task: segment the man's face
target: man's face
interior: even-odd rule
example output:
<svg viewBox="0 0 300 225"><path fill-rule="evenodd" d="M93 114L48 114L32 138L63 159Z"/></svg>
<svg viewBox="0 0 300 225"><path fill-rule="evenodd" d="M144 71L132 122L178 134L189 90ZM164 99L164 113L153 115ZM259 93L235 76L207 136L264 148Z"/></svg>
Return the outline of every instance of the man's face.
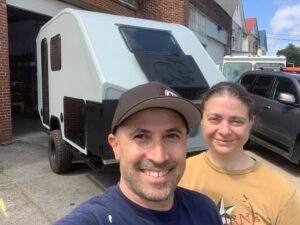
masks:
<svg viewBox="0 0 300 225"><path fill-rule="evenodd" d="M123 122L117 131L115 135L109 134L109 141L114 151L116 160L120 160L121 179L120 182L120 187L123 193L130 199L140 205L147 208L166 210L171 208L173 204L173 193L185 169L186 145L188 136L186 127L183 119L177 112L166 109L154 108L141 111L133 115Z"/></svg>

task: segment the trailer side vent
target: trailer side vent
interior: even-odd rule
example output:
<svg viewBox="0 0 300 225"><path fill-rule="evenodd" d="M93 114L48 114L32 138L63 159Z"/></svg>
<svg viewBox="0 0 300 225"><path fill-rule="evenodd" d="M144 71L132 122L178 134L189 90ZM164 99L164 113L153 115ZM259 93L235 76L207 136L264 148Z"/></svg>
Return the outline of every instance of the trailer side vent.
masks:
<svg viewBox="0 0 300 225"><path fill-rule="evenodd" d="M85 104L84 100L68 97L64 97L64 128L65 136L70 140L77 144L84 149L85 145L85 121L84 123L85 115Z"/></svg>

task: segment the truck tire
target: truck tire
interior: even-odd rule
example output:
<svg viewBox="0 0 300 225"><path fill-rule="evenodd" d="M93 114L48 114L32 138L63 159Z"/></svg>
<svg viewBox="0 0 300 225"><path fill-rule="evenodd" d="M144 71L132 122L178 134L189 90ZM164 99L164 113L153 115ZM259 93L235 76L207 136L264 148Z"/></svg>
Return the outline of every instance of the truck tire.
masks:
<svg viewBox="0 0 300 225"><path fill-rule="evenodd" d="M48 155L50 166L53 172L58 174L62 174L67 172L71 169L72 163L72 154L68 148L65 144L63 139L62 138L61 131L59 130L54 130L52 131L51 131L49 136L48 151Z"/></svg>

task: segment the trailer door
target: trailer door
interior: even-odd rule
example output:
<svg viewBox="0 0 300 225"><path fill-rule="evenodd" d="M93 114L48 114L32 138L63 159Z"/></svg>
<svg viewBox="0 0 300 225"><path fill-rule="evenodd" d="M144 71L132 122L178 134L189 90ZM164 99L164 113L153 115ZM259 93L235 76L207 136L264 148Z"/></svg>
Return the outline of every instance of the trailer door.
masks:
<svg viewBox="0 0 300 225"><path fill-rule="evenodd" d="M41 114L42 115L43 123L47 125L49 125L49 89L48 70L48 46L47 41L45 38L42 40L41 47L41 54L42 74L42 106L43 106Z"/></svg>

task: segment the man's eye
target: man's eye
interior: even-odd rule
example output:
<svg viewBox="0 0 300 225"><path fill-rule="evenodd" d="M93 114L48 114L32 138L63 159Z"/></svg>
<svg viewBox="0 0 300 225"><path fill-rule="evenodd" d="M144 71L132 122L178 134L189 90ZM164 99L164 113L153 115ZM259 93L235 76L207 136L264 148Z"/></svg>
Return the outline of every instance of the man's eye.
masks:
<svg viewBox="0 0 300 225"><path fill-rule="evenodd" d="M243 125L244 123L244 121L240 120L234 120L230 122L234 125L240 126L238 125Z"/></svg>
<svg viewBox="0 0 300 225"><path fill-rule="evenodd" d="M214 122L214 123L219 121L220 119L221 118L214 117L210 117L209 116L208 121L213 122Z"/></svg>
<svg viewBox="0 0 300 225"><path fill-rule="evenodd" d="M170 133L172 134L168 134L167 137L167 138L172 139L178 139L181 137L179 135L175 133Z"/></svg>
<svg viewBox="0 0 300 225"><path fill-rule="evenodd" d="M146 138L145 134L138 134L134 136L134 140L135 139L141 140Z"/></svg>

